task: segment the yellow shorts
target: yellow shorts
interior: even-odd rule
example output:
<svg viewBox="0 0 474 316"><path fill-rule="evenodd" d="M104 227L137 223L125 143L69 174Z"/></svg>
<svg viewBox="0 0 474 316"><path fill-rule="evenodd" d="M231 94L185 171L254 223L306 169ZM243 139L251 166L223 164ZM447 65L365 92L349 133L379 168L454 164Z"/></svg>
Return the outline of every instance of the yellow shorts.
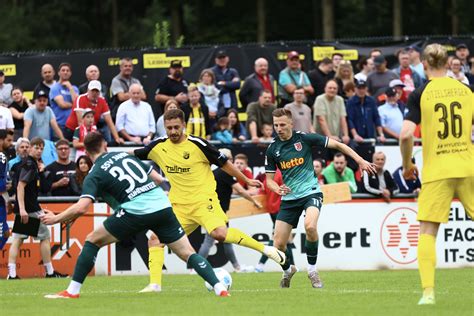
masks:
<svg viewBox="0 0 474 316"><path fill-rule="evenodd" d="M458 197L464 207L465 211L471 219L474 219L474 177L469 177L465 178L454 178L444 179L427 183L423 183L418 201L419 209L417 220L422 221L441 223L445 223L448 222L451 203L454 197Z"/></svg>
<svg viewBox="0 0 474 316"><path fill-rule="evenodd" d="M187 235L191 234L198 226L204 227L207 232L212 232L216 227L225 226L228 221L227 215L223 211L217 198L209 199L191 204L181 204L173 203L172 206L174 212L177 218Z"/></svg>

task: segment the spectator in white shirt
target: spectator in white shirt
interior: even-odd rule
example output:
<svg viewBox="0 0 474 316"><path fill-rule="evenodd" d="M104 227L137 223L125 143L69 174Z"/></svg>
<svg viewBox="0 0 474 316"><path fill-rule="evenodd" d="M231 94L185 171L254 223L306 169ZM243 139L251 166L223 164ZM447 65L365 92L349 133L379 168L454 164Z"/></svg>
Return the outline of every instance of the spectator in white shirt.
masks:
<svg viewBox="0 0 474 316"><path fill-rule="evenodd" d="M0 106L0 129L9 129L13 130L14 128L14 124L12 114L10 110L6 107L2 106Z"/></svg>
<svg viewBox="0 0 474 316"><path fill-rule="evenodd" d="M116 128L124 139L135 143L147 145L151 140L156 130L153 113L150 104L140 100L144 93L142 86L138 84L132 84L129 89L129 93L130 99L120 104L117 112L116 121Z"/></svg>

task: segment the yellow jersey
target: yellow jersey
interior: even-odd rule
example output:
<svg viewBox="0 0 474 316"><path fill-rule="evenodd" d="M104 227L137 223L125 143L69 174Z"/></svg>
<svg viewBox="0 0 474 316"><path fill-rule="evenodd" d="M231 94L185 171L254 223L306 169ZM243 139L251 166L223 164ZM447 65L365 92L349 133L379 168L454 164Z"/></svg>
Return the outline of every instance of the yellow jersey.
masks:
<svg viewBox="0 0 474 316"><path fill-rule="evenodd" d="M467 86L455 79L447 77L433 78L410 94L407 105L408 109L405 119L421 125L423 158L422 181L424 183L451 178L461 178L474 176L474 150L471 139L472 123L474 119L473 107L474 99L471 89Z"/></svg>
<svg viewBox="0 0 474 316"><path fill-rule="evenodd" d="M143 148L135 150L134 153L137 157L143 160L149 159L155 162L164 173L171 185L169 198L172 203L183 204L192 204L211 199L218 200L216 192L216 182L211 168L211 164L215 164L219 167L223 166L227 161L227 157L221 153L213 146L203 139L195 136L187 135L185 140L178 144L173 143L166 137L155 140Z"/></svg>

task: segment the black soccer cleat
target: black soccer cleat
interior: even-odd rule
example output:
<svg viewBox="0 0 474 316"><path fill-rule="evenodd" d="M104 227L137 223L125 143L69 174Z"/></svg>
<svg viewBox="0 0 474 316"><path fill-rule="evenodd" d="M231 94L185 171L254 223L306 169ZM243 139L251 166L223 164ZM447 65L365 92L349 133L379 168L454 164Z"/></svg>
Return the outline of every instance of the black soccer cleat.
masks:
<svg viewBox="0 0 474 316"><path fill-rule="evenodd" d="M56 271L55 271L51 274L47 274L46 273L45 278L67 278L70 277L66 274L62 274Z"/></svg>

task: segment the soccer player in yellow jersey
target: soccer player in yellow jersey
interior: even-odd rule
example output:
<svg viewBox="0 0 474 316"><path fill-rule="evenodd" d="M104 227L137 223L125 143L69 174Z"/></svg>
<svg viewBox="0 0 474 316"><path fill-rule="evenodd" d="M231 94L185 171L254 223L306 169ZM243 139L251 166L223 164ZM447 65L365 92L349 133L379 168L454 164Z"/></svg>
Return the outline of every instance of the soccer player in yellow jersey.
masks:
<svg viewBox="0 0 474 316"><path fill-rule="evenodd" d="M423 155L422 186L419 198L419 209L417 218L420 222L420 233L418 245L418 259L423 295L418 305L435 304L434 288L435 282L436 250L436 237L440 223L447 223L449 215L451 202L454 197L458 197L463 205L467 214L472 218L474 214L474 200L472 195L474 186L474 150L471 140L471 132L474 120L473 105L474 101L472 92L468 87L456 80L446 76L447 63L448 57L446 49L438 44L431 44L426 47L423 53L423 61L429 81L411 94L408 101L408 112L403 123L401 134L401 148L404 177L412 180L418 172L417 168L412 162L413 134L417 124L421 124L421 130L423 141Z"/></svg>
<svg viewBox="0 0 474 316"><path fill-rule="evenodd" d="M168 138L159 138L143 148L135 150L134 154L141 159L149 159L158 164L171 184L171 188L169 196L175 214L187 235L191 233L199 226L204 227L211 237L222 242L236 244L256 250L280 264L284 263L286 257L284 253L271 246L266 246L236 228L227 228L226 224L228 220L220 205L216 191L216 183L210 164L215 164L230 175L235 177L251 186L261 186L260 181L247 178L221 153L204 139L184 134L185 123L183 110L170 110L164 114L164 124ZM141 292L157 292L161 290L161 275L164 258L163 246L153 235L149 242L149 254L150 284Z"/></svg>

